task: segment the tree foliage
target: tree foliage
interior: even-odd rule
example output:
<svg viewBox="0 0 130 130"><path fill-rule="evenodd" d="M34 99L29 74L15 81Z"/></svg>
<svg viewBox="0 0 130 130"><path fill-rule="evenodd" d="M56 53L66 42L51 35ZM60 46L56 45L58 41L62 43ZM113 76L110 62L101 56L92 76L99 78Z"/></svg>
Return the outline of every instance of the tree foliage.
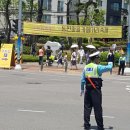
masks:
<svg viewBox="0 0 130 130"><path fill-rule="evenodd" d="M101 9L99 11L94 13L93 18L94 24L99 26L100 25L104 25L105 19L104 20L105 11Z"/></svg>
<svg viewBox="0 0 130 130"><path fill-rule="evenodd" d="M94 25L92 24L98 25L102 25L105 20L104 19L104 15L106 13L102 10L100 10L97 8L100 2L100 0L96 0L96 2L92 1L94 0L89 0L89 1L82 3L79 1L75 4L75 9L76 7L75 11L77 16L77 24L88 25ZM81 17L81 20L79 20L79 14L81 13L85 16ZM96 21L97 20L99 21Z"/></svg>
<svg viewBox="0 0 130 130"><path fill-rule="evenodd" d="M11 20L16 19L18 18L19 0L0 0L0 9L1 13L0 11L2 17L4 17L4 21L5 20L3 24L2 21L0 21L1 25L3 25L3 27L5 30L4 29L7 38L6 42L7 41L8 44L10 42L11 28ZM36 3L37 2L33 3L34 0L22 0L22 11L23 15L22 19L24 20L28 20L33 21L31 20L36 19L37 11L38 4Z"/></svg>

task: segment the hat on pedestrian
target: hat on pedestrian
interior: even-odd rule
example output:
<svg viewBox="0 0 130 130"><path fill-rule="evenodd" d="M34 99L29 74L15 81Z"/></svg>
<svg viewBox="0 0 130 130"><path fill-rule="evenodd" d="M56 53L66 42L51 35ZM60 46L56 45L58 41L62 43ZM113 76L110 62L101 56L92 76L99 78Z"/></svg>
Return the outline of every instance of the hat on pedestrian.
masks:
<svg viewBox="0 0 130 130"><path fill-rule="evenodd" d="M89 58L95 58L93 57L98 58L99 57L100 51L97 51L89 55Z"/></svg>
<svg viewBox="0 0 130 130"><path fill-rule="evenodd" d="M96 47L92 45L87 45L86 47L89 49L96 49Z"/></svg>

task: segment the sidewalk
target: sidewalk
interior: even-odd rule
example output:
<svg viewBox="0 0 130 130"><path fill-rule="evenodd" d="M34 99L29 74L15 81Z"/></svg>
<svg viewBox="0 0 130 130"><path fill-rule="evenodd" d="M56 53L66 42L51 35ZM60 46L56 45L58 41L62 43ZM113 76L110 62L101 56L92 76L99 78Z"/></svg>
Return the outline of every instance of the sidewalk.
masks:
<svg viewBox="0 0 130 130"><path fill-rule="evenodd" d="M75 67L74 65L72 70L70 70L70 63L69 63L67 72L66 73L64 67L61 66L63 65L59 65L59 67L57 67L57 63L53 63L53 65L52 66L48 66L44 65L43 67L43 71L40 72L47 72L62 73L73 74L73 75L77 74L75 75L80 75L81 74L83 69L85 65L86 64L78 64L77 67L78 65L78 70L75 69ZM40 67L38 63L34 62L35 63L31 62L28 62L24 63L20 66L22 66L22 70L24 71L33 72L39 72L40 71ZM113 68L113 74L111 75L117 75L118 69L119 68ZM106 72L106 73L103 74L105 75L110 75L110 72Z"/></svg>

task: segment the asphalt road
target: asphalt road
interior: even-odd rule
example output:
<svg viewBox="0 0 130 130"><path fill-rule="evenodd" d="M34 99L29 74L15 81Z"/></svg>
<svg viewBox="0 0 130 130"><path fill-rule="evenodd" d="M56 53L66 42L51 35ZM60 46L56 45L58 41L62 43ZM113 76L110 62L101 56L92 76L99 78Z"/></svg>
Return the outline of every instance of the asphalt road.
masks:
<svg viewBox="0 0 130 130"><path fill-rule="evenodd" d="M79 97L80 83L80 75L58 74L51 73L33 72L34 73L28 72L19 71L11 70L0 70L0 130L83 130L83 97ZM130 76L105 75L103 78L104 82L104 86L102 90L103 94L103 106L104 120L105 130L130 130ZM96 125L94 116L93 111L91 117L91 121L92 129L94 130L96 129Z"/></svg>

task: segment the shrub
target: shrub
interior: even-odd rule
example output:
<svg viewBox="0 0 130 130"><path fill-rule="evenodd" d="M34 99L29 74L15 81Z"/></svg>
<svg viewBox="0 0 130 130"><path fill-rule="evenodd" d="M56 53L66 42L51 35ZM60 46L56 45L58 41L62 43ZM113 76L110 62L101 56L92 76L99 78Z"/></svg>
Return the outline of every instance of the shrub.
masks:
<svg viewBox="0 0 130 130"><path fill-rule="evenodd" d="M31 47L29 46L23 46L23 54L30 54L31 52Z"/></svg>
<svg viewBox="0 0 130 130"><path fill-rule="evenodd" d="M100 56L100 61L103 62L107 62L107 58L108 52L102 52Z"/></svg>
<svg viewBox="0 0 130 130"><path fill-rule="evenodd" d="M107 58L108 52L106 51L107 52L102 52L100 56L100 62L104 64L106 62L107 64ZM116 66L117 66L119 59L119 57L122 55L120 53L116 52L114 54L114 59L115 57L114 61Z"/></svg>
<svg viewBox="0 0 130 130"><path fill-rule="evenodd" d="M100 62L101 65L107 65L109 63L107 62Z"/></svg>
<svg viewBox="0 0 130 130"><path fill-rule="evenodd" d="M22 59L23 57L23 62L38 62L39 59L38 56L27 55L23 54ZM44 56L43 59L44 63L46 60L46 56Z"/></svg>
<svg viewBox="0 0 130 130"><path fill-rule="evenodd" d="M27 55L23 54L22 58L23 60L23 62L38 62L38 56Z"/></svg>
<svg viewBox="0 0 130 130"><path fill-rule="evenodd" d="M117 65L120 57L121 55L121 54L117 52L116 51L114 55L115 57L115 65Z"/></svg>
<svg viewBox="0 0 130 130"><path fill-rule="evenodd" d="M31 54L31 47L29 46L25 46L24 44L23 49L23 54L29 54L27 55ZM39 48L39 47L37 45L35 49L36 49L36 56Z"/></svg>
<svg viewBox="0 0 130 130"><path fill-rule="evenodd" d="M34 56L26 54L23 54L23 62L38 62L38 56ZM100 55L100 64L103 65L107 65L107 57L108 53L106 50L104 53L103 51ZM115 55L115 65L117 65L119 60L120 54L121 53L115 52L114 57ZM71 52L70 51L64 51L63 56L65 55L65 52L67 52L68 57L68 61L72 60L71 59ZM44 56L43 60L45 63L46 60L46 56ZM83 59L84 63L86 59L85 60L85 56Z"/></svg>

